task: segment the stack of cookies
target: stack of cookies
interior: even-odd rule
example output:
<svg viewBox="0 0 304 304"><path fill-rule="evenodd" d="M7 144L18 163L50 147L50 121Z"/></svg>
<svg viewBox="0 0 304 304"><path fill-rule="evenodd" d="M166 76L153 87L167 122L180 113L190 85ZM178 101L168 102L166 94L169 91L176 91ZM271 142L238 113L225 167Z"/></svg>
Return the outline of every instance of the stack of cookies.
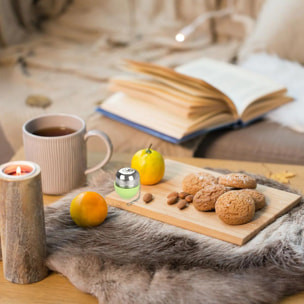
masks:
<svg viewBox="0 0 304 304"><path fill-rule="evenodd" d="M234 225L244 224L251 221L256 211L264 207L266 203L265 196L256 190L257 183L255 179L248 175L241 173L232 173L221 176L217 178L210 174L202 172L200 173L193 173L186 176L183 181L182 187L184 192L193 195L193 206L199 211L212 211L214 210L220 219L227 224Z"/></svg>

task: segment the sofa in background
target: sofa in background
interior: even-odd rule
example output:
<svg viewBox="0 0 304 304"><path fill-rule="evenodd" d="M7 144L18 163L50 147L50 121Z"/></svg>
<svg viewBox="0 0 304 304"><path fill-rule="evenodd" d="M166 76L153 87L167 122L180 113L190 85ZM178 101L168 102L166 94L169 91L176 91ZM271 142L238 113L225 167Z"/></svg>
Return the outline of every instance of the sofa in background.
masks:
<svg viewBox="0 0 304 304"><path fill-rule="evenodd" d="M230 16L207 23L197 30L190 40L180 45L174 41L174 36L178 29L194 20L198 15L208 11L225 7L227 1L206 0L196 1L164 1L158 0L148 5L143 0L136 3L116 0L109 3L100 0L82 1L41 1L27 1L32 13L39 12L39 18L32 18L35 22L21 29L28 35L22 35L22 41L12 44L8 38L3 43L3 37L10 37L4 31L2 18L2 47L0 51L0 90L2 95L0 101L0 141L1 145L0 162L7 161L22 145L22 124L31 117L45 113L60 112L74 113L84 118L89 129L101 129L109 135L113 142L114 152L125 152L132 153L152 143L155 148L165 155L188 156L284 163L304 164L304 157L300 150L304 147L304 134L267 120L261 120L245 128L217 130L181 145L174 145L104 117L95 112L95 108L110 94L107 90L107 83L109 78L122 72L116 67L122 58L128 58L153 62L173 67L193 59L205 56L229 62L243 60L255 52L261 51L279 55L283 58L303 63L303 39L304 27L302 17L304 10L304 3L296 0L283 0L279 2L274 0L234 1L234 13ZM47 108L29 106L25 101L29 95L47 96L53 103ZM97 149L93 143L89 143L91 149ZM39 10L33 6L40 3ZM39 22L40 32L36 31Z"/></svg>

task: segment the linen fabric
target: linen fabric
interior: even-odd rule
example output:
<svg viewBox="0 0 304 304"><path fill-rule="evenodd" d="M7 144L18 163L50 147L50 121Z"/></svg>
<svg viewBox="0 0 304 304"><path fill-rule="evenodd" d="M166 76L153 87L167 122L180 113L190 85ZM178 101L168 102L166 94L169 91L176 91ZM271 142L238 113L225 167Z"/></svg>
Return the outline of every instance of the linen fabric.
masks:
<svg viewBox="0 0 304 304"><path fill-rule="evenodd" d="M254 31L249 36L240 50L239 55L239 59L242 61L254 52L266 52L270 54L276 54L282 58L303 63L304 63L304 20L303 16L304 12L304 2L296 0L267 0L264 5L258 17Z"/></svg>

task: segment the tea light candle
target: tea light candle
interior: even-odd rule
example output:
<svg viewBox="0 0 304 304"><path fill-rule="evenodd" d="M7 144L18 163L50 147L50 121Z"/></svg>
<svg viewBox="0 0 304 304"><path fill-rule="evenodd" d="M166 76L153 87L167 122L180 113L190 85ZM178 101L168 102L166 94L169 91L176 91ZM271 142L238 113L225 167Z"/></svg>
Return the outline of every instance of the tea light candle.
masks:
<svg viewBox="0 0 304 304"><path fill-rule="evenodd" d="M2 255L3 263L4 275L7 280L15 283L24 284L36 282L41 280L47 276L48 270L45 265L46 251L46 243L43 202L40 167L35 163L27 161L17 161L4 164L0 166L0 223Z"/></svg>
<svg viewBox="0 0 304 304"><path fill-rule="evenodd" d="M16 162L11 162L7 164L1 166L0 175L3 178L5 178L13 180L20 179L19 177L26 175L30 176L35 173L35 167L33 164L26 161L14 161Z"/></svg>

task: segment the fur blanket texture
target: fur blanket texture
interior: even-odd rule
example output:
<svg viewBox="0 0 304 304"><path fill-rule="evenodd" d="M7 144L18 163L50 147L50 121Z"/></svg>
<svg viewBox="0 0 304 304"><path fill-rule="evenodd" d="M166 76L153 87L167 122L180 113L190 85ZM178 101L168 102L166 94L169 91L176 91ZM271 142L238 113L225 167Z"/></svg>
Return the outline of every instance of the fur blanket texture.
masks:
<svg viewBox="0 0 304 304"><path fill-rule="evenodd" d="M72 197L85 189L83 188L68 195L51 206L46 207L45 212L48 253L47 264L49 268L66 276L77 288L98 298L99 303L126 304L134 303L187 304L195 303L213 304L217 303L228 304L276 303L283 297L304 290L304 211L303 198L299 205L267 227L242 247L156 221L122 210L110 206L106 220L98 227L85 229L75 226L69 214L69 205ZM115 172L102 172L94 177L87 188L105 195L113 190L113 179ZM287 191L292 191L286 186L262 177L256 176L258 183Z"/></svg>

